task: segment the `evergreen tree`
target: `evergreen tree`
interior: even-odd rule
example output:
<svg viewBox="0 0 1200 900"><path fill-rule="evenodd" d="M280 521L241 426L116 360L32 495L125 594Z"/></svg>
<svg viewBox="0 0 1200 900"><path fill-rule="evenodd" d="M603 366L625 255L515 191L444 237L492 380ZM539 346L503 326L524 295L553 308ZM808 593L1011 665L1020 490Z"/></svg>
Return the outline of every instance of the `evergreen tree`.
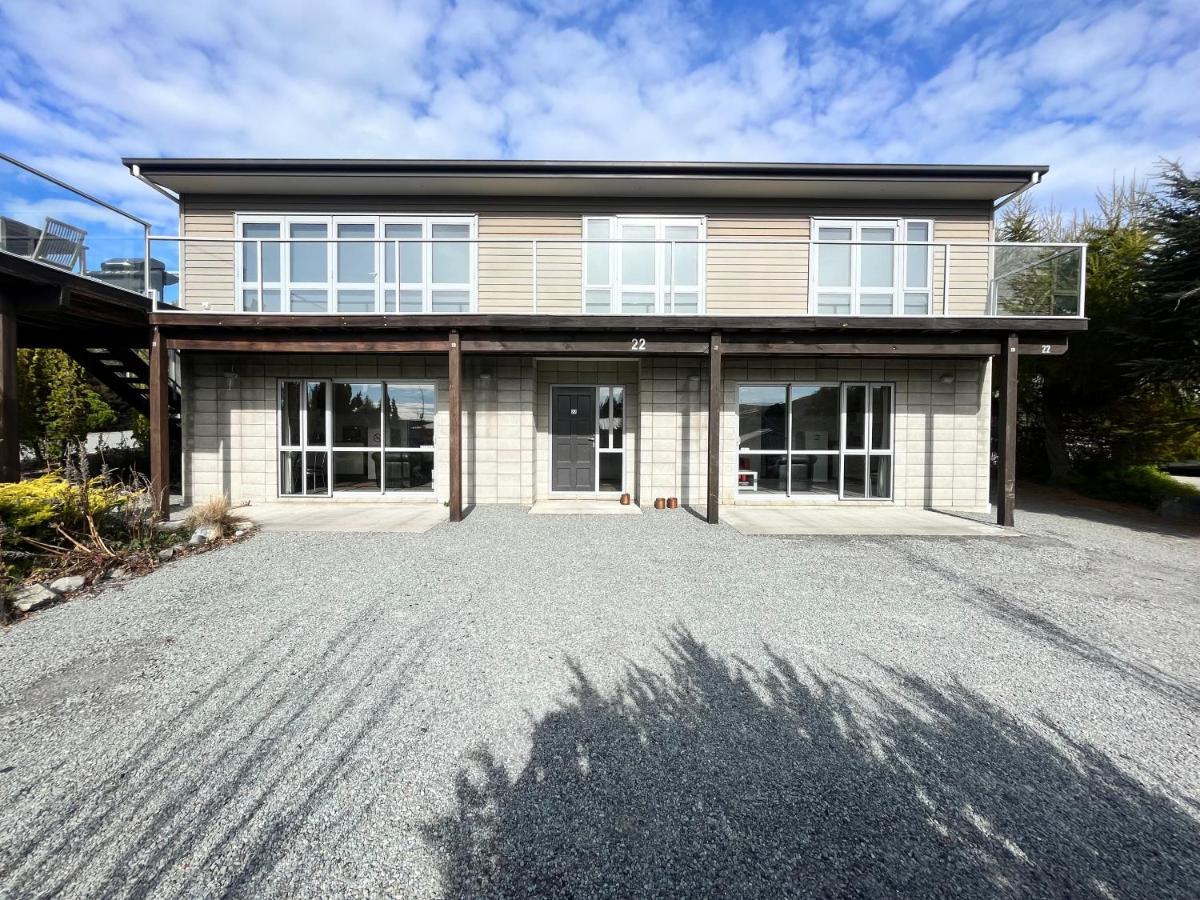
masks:
<svg viewBox="0 0 1200 900"><path fill-rule="evenodd" d="M63 351L54 349L20 350L18 359L19 425L21 441L32 450L41 462L63 462L70 448L84 441L89 432L103 429L116 422L116 413L91 386L85 372Z"/></svg>

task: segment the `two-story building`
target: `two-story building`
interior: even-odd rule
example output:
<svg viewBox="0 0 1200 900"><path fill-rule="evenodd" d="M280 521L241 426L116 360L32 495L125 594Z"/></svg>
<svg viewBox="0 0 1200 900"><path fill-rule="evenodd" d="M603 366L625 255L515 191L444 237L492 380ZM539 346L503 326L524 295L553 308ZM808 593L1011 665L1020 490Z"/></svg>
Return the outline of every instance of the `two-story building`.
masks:
<svg viewBox="0 0 1200 900"><path fill-rule="evenodd" d="M1018 355L1064 353L1069 333L1083 330L1083 247L995 242L996 206L1039 181L1047 167L474 161L126 159L132 173L179 199L179 235L154 239L154 256L178 256L180 302L153 312L152 397L154 433L167 434L167 351L178 351L182 383L183 491L189 501L224 492L233 499L448 504L452 521L474 504L630 496L638 504L673 496L717 521L720 504L904 505L980 511L995 502L1001 523L1012 522ZM161 439L155 451L156 485L165 485L166 459ZM998 424L998 467L993 466L993 406Z"/></svg>

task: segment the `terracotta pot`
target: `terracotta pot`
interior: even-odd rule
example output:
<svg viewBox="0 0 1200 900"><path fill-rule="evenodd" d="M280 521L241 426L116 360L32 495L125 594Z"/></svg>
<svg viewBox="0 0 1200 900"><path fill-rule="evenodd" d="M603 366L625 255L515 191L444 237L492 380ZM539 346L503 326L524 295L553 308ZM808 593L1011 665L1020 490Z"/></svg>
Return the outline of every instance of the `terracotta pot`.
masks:
<svg viewBox="0 0 1200 900"><path fill-rule="evenodd" d="M654 508L657 510L664 510L666 507L666 500L662 497L654 499Z"/></svg>
<svg viewBox="0 0 1200 900"><path fill-rule="evenodd" d="M667 508L673 510L679 508L679 503L678 498L674 497L670 497L667 501Z"/></svg>
<svg viewBox="0 0 1200 900"><path fill-rule="evenodd" d="M630 494L625 493L620 496L620 504L628 506L631 502Z"/></svg>

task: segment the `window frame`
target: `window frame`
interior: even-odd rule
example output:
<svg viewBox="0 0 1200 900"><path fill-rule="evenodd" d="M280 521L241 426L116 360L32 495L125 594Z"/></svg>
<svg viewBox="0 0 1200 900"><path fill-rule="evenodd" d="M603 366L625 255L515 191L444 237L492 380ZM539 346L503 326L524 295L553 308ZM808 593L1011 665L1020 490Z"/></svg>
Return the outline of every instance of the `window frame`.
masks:
<svg viewBox="0 0 1200 900"><path fill-rule="evenodd" d="M584 315L704 315L706 310L707 253L707 216L686 214L582 214L581 219L581 236L588 241L588 222L604 220L610 224L608 279L606 283L589 280L590 272L588 262L587 243L582 244L580 310ZM645 225L654 227L654 309L648 313L626 312L623 307L624 287L620 277L625 251L623 227ZM664 236L666 227L690 225L697 227L697 307L695 312L679 313L674 312L674 298L679 291L674 283L673 262L668 263L669 239ZM587 292L606 289L609 293L609 309L605 312L588 311Z"/></svg>
<svg viewBox="0 0 1200 900"><path fill-rule="evenodd" d="M793 455L837 457L837 502L894 502L896 470L895 465L896 383L889 381L838 381L804 380L800 381L738 381L735 386L735 404L740 407L740 391L744 387L783 387L785 391L784 449L743 449L740 445L740 408L737 412L739 438L735 446L735 473L739 470L736 458L741 455L766 456L783 456L787 473L786 487L782 494L759 494L755 491L741 491L735 474L735 494L741 500L811 497L822 495L793 492ZM796 449L793 445L793 428L792 415L793 387L809 388L836 388L838 392L838 448L833 450ZM864 449L850 449L846 448L846 399L847 387L864 386L867 407L864 419ZM890 401L889 408L888 448L876 450L870 447L873 419L871 404L872 390L881 387L889 388ZM889 471L889 495L885 497L870 497L869 483L870 461L873 456L886 456L892 460ZM847 456L864 457L865 481L863 497L846 497L844 488L845 460Z"/></svg>
<svg viewBox="0 0 1200 900"><path fill-rule="evenodd" d="M935 220L923 217L826 217L814 216L809 219L811 240L809 258L808 303L810 315L831 317L846 316L861 317L861 298L863 294L881 294L890 292L881 288L864 288L862 284L862 228L892 227L896 236L893 246L893 278L891 311L884 315L892 317L925 317L933 315L934 258L933 247ZM852 232L848 243L850 250L850 285L844 289L820 287L820 248L842 242L824 241L819 237L821 228L848 228ZM908 289L907 233L909 225L922 224L927 228L928 253L926 263L926 288ZM828 313L820 311L818 297L819 293L849 293L851 310L847 313ZM910 313L905 311L905 293L926 295L928 299L926 312Z"/></svg>
<svg viewBox="0 0 1200 900"><path fill-rule="evenodd" d="M280 281L276 283L263 282L263 293L277 289L280 293L280 311L266 314L317 315L458 315L474 313L478 308L478 214L343 213L316 214L306 213L237 212L235 216L235 234L240 242L245 224L278 224L280 233ZM337 308L339 287L364 290L368 283L339 282L337 230L341 224L371 224L375 225L374 280L374 302L371 310L341 311ZM399 296L400 286L396 287L396 312L386 311L385 295L390 285L386 279L386 253L394 253L394 240L383 237L388 224L420 224L422 256L422 302L420 311L400 312ZM433 310L432 253L432 229L435 224L468 225L468 282L437 284L437 290L467 291L468 299L467 310L441 312ZM292 244L286 242L292 224L325 223L327 231L325 282L292 282L290 275ZM243 292L258 289L258 280L245 280L243 244L238 243L235 250L234 307L238 313L262 314L262 297L257 297L258 309L246 309ZM325 310L292 310L291 295L292 290L320 290L326 290ZM414 289L419 286L414 283L406 289Z"/></svg>
<svg viewBox="0 0 1200 900"><path fill-rule="evenodd" d="M410 378L390 379L384 378L279 376L277 380L277 404L276 490L278 499L291 500L318 497L363 497L367 496L428 498L437 496L437 415L439 399L436 381ZM360 447L337 447L333 436L334 388L335 384L378 384L381 389L380 420L380 437L377 445L368 444ZM386 400L388 386L404 386L426 388L431 391L433 399L431 415L434 444L416 447L398 447L389 445L386 424ZM317 383L325 384L325 445L308 445L308 418L307 401L302 405L300 425L301 446L285 445L283 441L283 407L285 384L300 382L305 399L304 386ZM321 494L283 494L280 467L281 453L301 452L302 482L307 485L308 452L324 452L327 457L328 482L326 492ZM335 458L340 453L380 453L380 487L379 491L335 491ZM425 453L430 457L431 486L429 490L388 490L386 466L388 452Z"/></svg>

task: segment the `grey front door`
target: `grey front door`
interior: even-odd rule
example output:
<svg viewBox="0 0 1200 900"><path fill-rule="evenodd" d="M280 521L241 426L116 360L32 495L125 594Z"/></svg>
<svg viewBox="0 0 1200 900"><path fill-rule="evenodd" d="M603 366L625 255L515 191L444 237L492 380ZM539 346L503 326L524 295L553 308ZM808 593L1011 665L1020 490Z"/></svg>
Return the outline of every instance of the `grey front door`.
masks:
<svg viewBox="0 0 1200 900"><path fill-rule="evenodd" d="M554 387L552 391L552 488L557 491L583 491L590 492L595 490L595 443L596 439L595 388L580 389Z"/></svg>

